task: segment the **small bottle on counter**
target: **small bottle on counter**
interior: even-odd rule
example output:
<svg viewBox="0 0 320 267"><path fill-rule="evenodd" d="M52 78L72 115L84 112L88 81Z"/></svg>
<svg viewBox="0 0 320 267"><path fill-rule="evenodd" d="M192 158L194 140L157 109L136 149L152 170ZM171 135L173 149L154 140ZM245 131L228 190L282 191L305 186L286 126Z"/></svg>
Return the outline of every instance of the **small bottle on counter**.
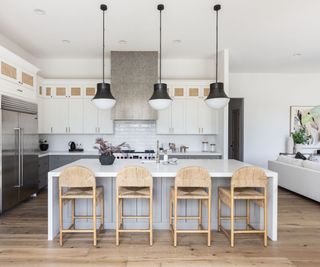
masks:
<svg viewBox="0 0 320 267"><path fill-rule="evenodd" d="M163 158L164 162L168 162L168 157L167 150L163 150L164 156L163 154Z"/></svg>

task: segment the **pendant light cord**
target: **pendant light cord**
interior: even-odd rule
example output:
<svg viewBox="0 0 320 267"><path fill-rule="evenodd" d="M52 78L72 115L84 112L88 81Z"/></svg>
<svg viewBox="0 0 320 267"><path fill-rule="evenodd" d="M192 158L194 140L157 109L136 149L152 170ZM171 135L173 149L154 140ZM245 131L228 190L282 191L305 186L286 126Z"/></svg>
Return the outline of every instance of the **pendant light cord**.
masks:
<svg viewBox="0 0 320 267"><path fill-rule="evenodd" d="M105 12L103 9L103 83L105 83Z"/></svg>
<svg viewBox="0 0 320 267"><path fill-rule="evenodd" d="M218 10L216 10L216 84L218 81Z"/></svg>
<svg viewBox="0 0 320 267"><path fill-rule="evenodd" d="M161 84L162 76L162 10L160 10L160 82Z"/></svg>

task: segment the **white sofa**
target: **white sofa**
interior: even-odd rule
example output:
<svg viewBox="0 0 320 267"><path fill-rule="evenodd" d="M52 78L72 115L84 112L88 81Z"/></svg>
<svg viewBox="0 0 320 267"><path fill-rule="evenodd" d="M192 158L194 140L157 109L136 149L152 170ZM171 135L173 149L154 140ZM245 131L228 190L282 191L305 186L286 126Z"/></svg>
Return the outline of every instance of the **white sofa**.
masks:
<svg viewBox="0 0 320 267"><path fill-rule="evenodd" d="M314 200L320 202L320 162L315 162L307 160L296 159L290 156L286 156L280 155L277 160L268 162L268 168L273 171L277 172L279 178L278 184L282 187L297 193Z"/></svg>

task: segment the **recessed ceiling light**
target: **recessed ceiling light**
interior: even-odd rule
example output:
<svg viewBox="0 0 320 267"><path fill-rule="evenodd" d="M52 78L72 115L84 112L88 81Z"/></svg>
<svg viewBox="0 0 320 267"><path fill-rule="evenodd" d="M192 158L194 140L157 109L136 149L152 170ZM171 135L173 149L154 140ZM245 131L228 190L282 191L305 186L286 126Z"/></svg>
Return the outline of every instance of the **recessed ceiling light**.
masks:
<svg viewBox="0 0 320 267"><path fill-rule="evenodd" d="M182 40L178 39L174 40L173 39L173 43L178 44L182 43Z"/></svg>
<svg viewBox="0 0 320 267"><path fill-rule="evenodd" d="M45 10L44 10L37 8L35 10L34 8L34 13L38 15L46 15L46 14Z"/></svg>
<svg viewBox="0 0 320 267"><path fill-rule="evenodd" d="M71 42L71 41L67 39L63 39L65 40L62 40L62 43L66 44L70 44Z"/></svg>
<svg viewBox="0 0 320 267"><path fill-rule="evenodd" d="M127 41L125 40L119 40L119 44L127 44Z"/></svg>
<svg viewBox="0 0 320 267"><path fill-rule="evenodd" d="M294 58L295 57L299 57L303 54L296 52L298 53L293 53Z"/></svg>

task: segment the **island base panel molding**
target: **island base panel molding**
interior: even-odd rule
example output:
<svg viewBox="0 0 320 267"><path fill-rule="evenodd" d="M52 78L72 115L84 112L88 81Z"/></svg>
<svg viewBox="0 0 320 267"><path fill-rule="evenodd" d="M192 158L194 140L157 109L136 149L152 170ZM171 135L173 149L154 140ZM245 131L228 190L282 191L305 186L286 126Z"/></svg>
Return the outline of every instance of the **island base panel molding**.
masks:
<svg viewBox="0 0 320 267"><path fill-rule="evenodd" d="M154 177L153 205L153 229L169 229L169 211L170 187L174 185L174 177ZM48 175L48 240L52 240L59 234L59 213L58 190L58 178ZM105 198L105 229L115 229L115 178L109 178L97 177L97 186L104 186ZM269 200L268 215L268 235L271 240L277 241L277 176L269 179L268 202ZM219 186L230 186L230 177L220 177L218 178L213 178L212 189L212 213L211 222L213 230L217 230L217 212L218 204L217 199ZM139 214L147 214L148 209L148 205L147 201L141 200L124 202L124 214L128 216ZM196 201L179 201L179 216L197 216L198 212L198 205ZM263 209L253 204L251 206L251 224L255 227L259 228L263 226ZM76 204L76 210L79 215L91 212L92 206L87 200L78 200ZM148 222L134 219L126 219L126 224L128 228L142 228L147 227ZM179 228L186 229L195 229L198 222L190 220L181 220L179 223ZM64 208L65 228L71 224L71 205L66 204ZM240 216L245 214L246 210L246 206L245 201L236 204L236 215ZM83 220L76 224L81 228L85 228L92 225L92 222L88 220ZM226 216L230 215L228 208L222 206L222 214ZM206 228L206 217L207 219L206 209L203 209L203 219L204 225ZM236 227L245 228L244 222L238 221ZM228 222L224 221L224 227L229 228Z"/></svg>

